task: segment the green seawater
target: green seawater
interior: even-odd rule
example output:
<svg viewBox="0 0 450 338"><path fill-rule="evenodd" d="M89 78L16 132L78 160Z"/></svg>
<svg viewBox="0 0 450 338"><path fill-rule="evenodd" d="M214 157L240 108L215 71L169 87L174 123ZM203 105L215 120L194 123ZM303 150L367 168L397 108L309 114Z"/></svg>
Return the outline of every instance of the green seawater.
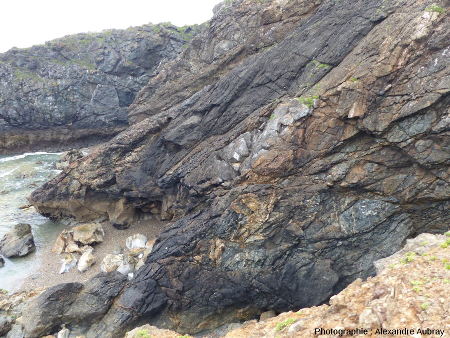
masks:
<svg viewBox="0 0 450 338"><path fill-rule="evenodd" d="M27 197L38 187L51 178L57 175L59 171L55 169L55 163L59 158L61 154L39 152L10 156L0 156L0 239L14 225L18 223L28 223L32 226L32 230L37 250L25 257L12 259L5 258L5 266L0 269L0 289L5 289L13 292L22 286L22 281L38 269L41 261L42 249L47 246L52 245L56 237L63 230L64 224L53 222L39 214L32 208L20 209L20 207L27 204Z"/></svg>

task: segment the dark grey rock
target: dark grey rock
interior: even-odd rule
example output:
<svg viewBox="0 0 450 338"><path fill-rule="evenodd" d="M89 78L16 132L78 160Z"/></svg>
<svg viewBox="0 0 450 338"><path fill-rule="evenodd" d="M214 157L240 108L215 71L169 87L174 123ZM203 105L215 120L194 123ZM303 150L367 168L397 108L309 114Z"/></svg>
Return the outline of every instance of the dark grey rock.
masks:
<svg viewBox="0 0 450 338"><path fill-rule="evenodd" d="M66 283L64 284L60 284L50 288L29 303L23 311L23 317L27 319L23 321L24 330L27 337L38 337L56 332L64 321L64 314L70 306L76 299L83 288L83 284L79 283Z"/></svg>
<svg viewBox="0 0 450 338"><path fill-rule="evenodd" d="M7 333L11 330L13 321L12 322L12 318L5 316L1 315L0 318L0 337L6 336Z"/></svg>
<svg viewBox="0 0 450 338"><path fill-rule="evenodd" d="M35 249L34 239L31 230L31 226L28 224L23 224L21 223L14 226L13 229L6 233L0 242L0 253L4 256L9 258L16 257L20 257L25 256L34 251Z"/></svg>
<svg viewBox="0 0 450 338"><path fill-rule="evenodd" d="M105 314L110 307L113 300L120 292L124 286L127 280L127 277L118 272L113 272L111 273L100 273L85 283L82 291L64 314L65 320L69 321L72 323L78 323L84 327L89 327L91 323L95 322Z"/></svg>
<svg viewBox="0 0 450 338"><path fill-rule="evenodd" d="M127 108L132 102L138 91L154 76L160 63L175 58L198 28L194 27L186 34L186 28L181 29L169 24L147 25L121 30L110 30L99 33L80 34L68 36L26 49L14 48L0 56L0 154L13 152L49 148L66 148L75 144L83 146L109 138L123 129L128 125Z"/></svg>
<svg viewBox="0 0 450 338"><path fill-rule="evenodd" d="M271 2L236 0L217 7L215 17L203 34L204 41L194 39L187 51L161 69L161 73L144 87L131 107L130 115L133 125L93 153L33 193L30 200L41 213L55 217L106 217L114 224L117 214L123 223L132 226L135 216L150 216L148 209L161 207L161 217L174 221L160 234L145 263L119 294L103 317L89 328L87 336L120 337L125 330L142 322L192 333L244 319L257 318L262 311L272 310L278 312L321 304L357 278L367 278L375 273L373 262L396 252L407 238L423 231L444 232L450 220L448 175L449 141L447 124L450 99L445 83L449 70L442 60L447 46L439 36L450 36L450 26L443 15L434 14L424 21L424 6L412 0L392 2L365 0L290 1L288 6L303 10L302 15L293 11L293 25L284 9ZM427 29L417 31L417 21L427 25ZM239 36L241 26L247 35Z"/></svg>
<svg viewBox="0 0 450 338"><path fill-rule="evenodd" d="M76 283L71 283L61 284L50 288L27 305L22 313L26 321L24 321L24 329L27 337L38 337L57 332L63 323L71 323L71 329L78 332L83 332L90 328L91 324L99 320L109 309L113 301L119 294L127 281L127 277L117 272L112 273L101 273L97 275L84 284Z"/></svg>

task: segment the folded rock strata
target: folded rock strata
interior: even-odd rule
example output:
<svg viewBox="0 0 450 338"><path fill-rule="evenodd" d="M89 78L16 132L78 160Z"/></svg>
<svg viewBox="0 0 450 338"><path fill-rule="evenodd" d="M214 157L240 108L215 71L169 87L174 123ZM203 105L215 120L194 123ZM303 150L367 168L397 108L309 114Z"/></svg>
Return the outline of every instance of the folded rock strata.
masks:
<svg viewBox="0 0 450 338"><path fill-rule="evenodd" d="M203 64L201 53L221 44L227 45L226 32L234 33L232 22L247 22L236 14L248 15L263 33L267 22L253 11L254 1L233 1L226 13L219 7L205 34L210 37L198 46L195 38L189 50L173 63L190 66L189 70L165 69L140 92L130 111L132 126L73 165L32 194L30 200L42 214L52 217L75 217L83 220L105 218L118 226L130 226L140 217L155 214L174 221L159 237L146 261L110 307L87 332L87 336L119 336L126 329L142 322L193 333L229 322L250 319L267 310L283 311L320 304L358 278L366 278L375 272L373 262L396 252L408 237L421 232L444 232L450 222L449 159L449 21L444 2L431 8L426 0L280 1L259 4L272 13L269 32L282 32L264 48L211 63L213 76L206 73L203 80L193 75L195 67ZM293 14L293 22L282 18L290 17L289 8L303 8L306 12ZM214 35L219 21L228 24L220 28L222 35ZM173 98L162 98L166 88ZM243 38L237 44L251 43Z"/></svg>

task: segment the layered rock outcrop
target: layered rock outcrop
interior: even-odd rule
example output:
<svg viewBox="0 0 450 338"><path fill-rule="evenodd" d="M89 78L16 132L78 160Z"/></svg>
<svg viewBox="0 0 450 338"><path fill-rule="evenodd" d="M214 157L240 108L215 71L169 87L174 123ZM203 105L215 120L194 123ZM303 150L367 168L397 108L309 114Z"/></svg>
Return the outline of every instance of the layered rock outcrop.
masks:
<svg viewBox="0 0 450 338"><path fill-rule="evenodd" d="M195 39L190 50L173 63L173 76L166 67L139 95L130 112L134 125L87 156L73 163L57 177L33 193L30 200L40 212L51 217L106 218L119 227L131 226L137 218L151 214L173 220L173 224L159 236L147 261L100 320L89 328L87 336L118 336L128 327L143 322L176 329L182 332L197 332L226 322L250 319L269 309L280 311L321 304L357 278L366 278L375 272L373 262L396 252L408 237L424 231L441 232L446 230L450 220L449 158L449 24L446 3L432 4L426 0L288 1L258 2L232 1L229 18L220 8L209 27L210 38L198 50L205 51L227 40L221 35L214 35L217 20L244 22L234 18L235 13L251 13L256 5L281 14L271 16L269 31L283 32L264 48L230 55L241 55L209 63L214 75L193 76L193 69L201 64L194 52ZM283 21L285 8L305 8L293 21ZM163 93L167 90L175 90L172 105ZM262 13L257 19L258 30L265 26ZM176 65L190 65L187 70L179 70Z"/></svg>
<svg viewBox="0 0 450 338"><path fill-rule="evenodd" d="M175 58L198 28L194 27L178 28L169 24L147 25L121 30L110 30L100 33L78 34L51 41L46 44L25 49L14 48L0 55L0 154L29 150L48 148L62 148L77 144L84 146L96 141L109 139L128 125L127 108L133 101L138 91L155 75L155 71L162 62Z"/></svg>
<svg viewBox="0 0 450 338"><path fill-rule="evenodd" d="M444 336L450 329L448 321L449 305L446 293L450 280L450 268L448 264L450 257L449 238L441 235L422 234L408 241L407 245L394 255L377 262L377 276L364 281L358 279L337 295L333 296L328 304L310 308L304 308L294 312L289 312L267 318L240 323L234 323L205 335L209 337L244 338L307 337L338 337L342 336L363 337L402 336L414 335L439 337ZM126 334L125 338L137 338L146 334L163 338L178 338L181 334L152 327L148 324L134 329Z"/></svg>
<svg viewBox="0 0 450 338"><path fill-rule="evenodd" d="M446 240L445 236L434 236L426 234L411 241L405 249L394 257L387 258L389 262L376 276L365 281L358 279L337 295L332 297L328 305L303 309L297 312L285 313L265 321L245 323L242 327L232 330L223 336L227 338L310 337L333 336L373 337L388 336L405 336L412 335L441 337L449 332L448 314L450 310L446 291L450 282L450 269L447 262L450 258L450 251L445 247Z"/></svg>

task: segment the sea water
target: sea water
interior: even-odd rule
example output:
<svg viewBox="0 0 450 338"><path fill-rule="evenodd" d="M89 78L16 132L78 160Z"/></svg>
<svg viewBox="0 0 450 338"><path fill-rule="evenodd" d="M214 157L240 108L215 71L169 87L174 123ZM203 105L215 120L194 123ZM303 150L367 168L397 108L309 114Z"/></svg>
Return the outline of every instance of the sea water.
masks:
<svg viewBox="0 0 450 338"><path fill-rule="evenodd" d="M54 167L61 154L55 153L35 152L37 153L28 153L12 156L0 156L0 240L16 223L27 223L31 225L36 247L36 251L24 257L11 259L5 258L5 266L0 269L0 289L11 291L17 290L22 285L22 281L38 269L40 265L41 249L52 244L57 236L64 228L63 224L51 221L36 212L34 208L20 208L28 203L27 198L31 192L48 180L60 173Z"/></svg>

